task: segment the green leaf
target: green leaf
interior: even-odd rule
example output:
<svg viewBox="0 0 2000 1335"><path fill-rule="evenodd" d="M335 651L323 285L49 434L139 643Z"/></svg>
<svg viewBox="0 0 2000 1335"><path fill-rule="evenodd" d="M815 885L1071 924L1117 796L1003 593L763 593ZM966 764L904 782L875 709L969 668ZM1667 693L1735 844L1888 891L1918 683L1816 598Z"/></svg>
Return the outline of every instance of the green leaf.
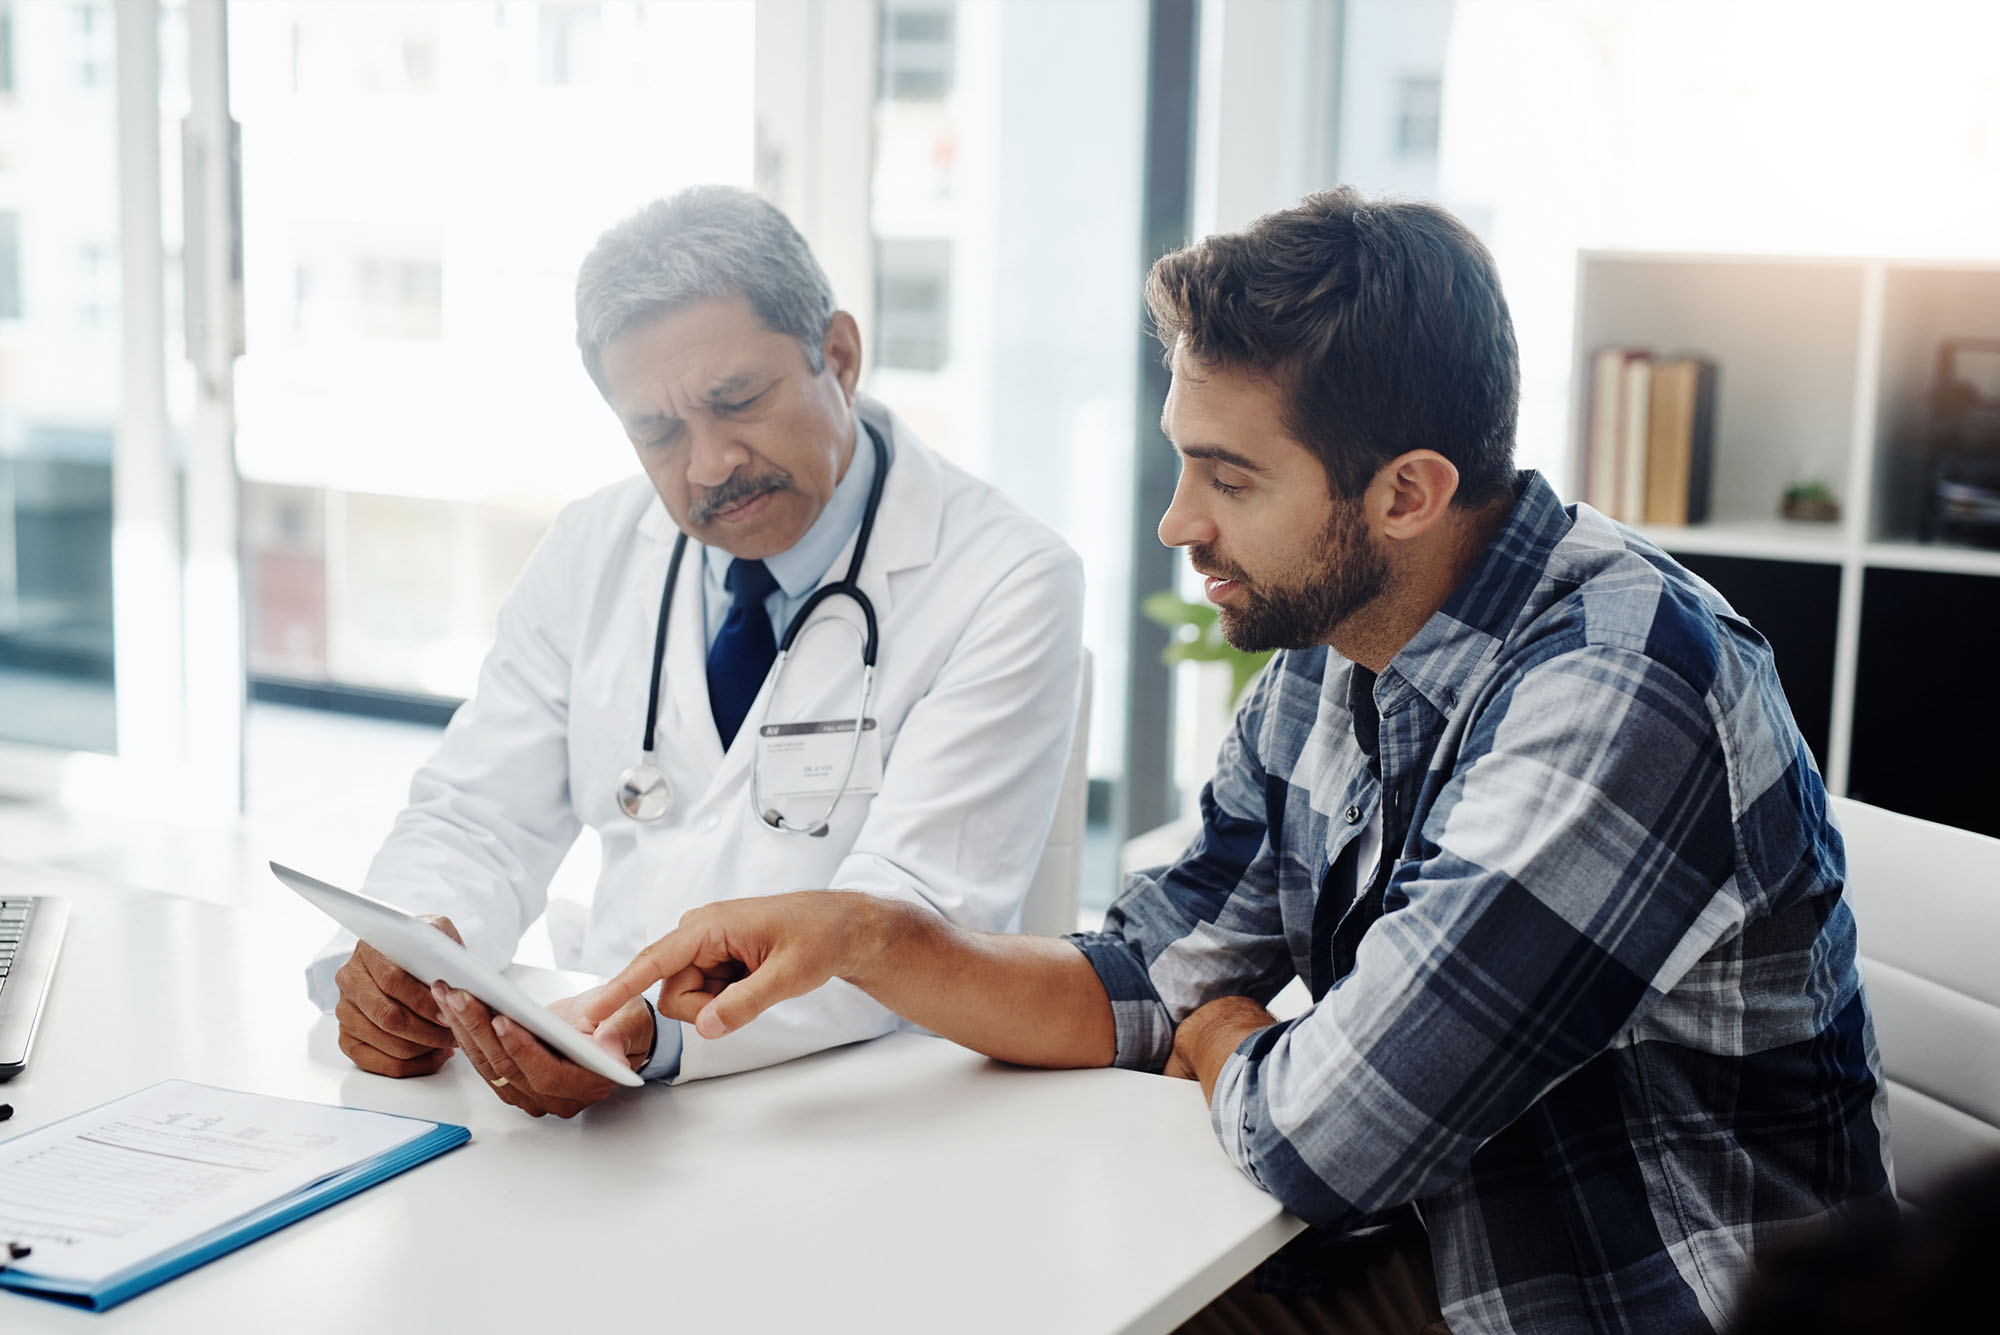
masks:
<svg viewBox="0 0 2000 1335"><path fill-rule="evenodd" d="M1162 654L1162 661L1170 666L1185 662L1219 662L1227 664L1231 671L1233 698L1239 699L1272 655L1246 652L1230 644L1224 634L1218 609L1213 604L1185 599L1172 590L1160 590L1144 598L1139 605L1143 616L1170 630L1172 639Z"/></svg>

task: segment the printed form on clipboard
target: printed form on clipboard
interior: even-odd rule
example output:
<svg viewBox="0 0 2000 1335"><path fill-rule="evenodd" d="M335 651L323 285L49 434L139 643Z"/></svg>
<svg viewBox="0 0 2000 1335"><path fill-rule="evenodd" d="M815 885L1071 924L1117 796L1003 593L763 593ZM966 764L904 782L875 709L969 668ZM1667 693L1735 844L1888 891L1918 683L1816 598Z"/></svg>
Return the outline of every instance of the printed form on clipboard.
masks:
<svg viewBox="0 0 2000 1335"><path fill-rule="evenodd" d="M33 1250L0 1273L0 1287L103 1310L469 1140L466 1128L421 1119L238 1092L170 1079L91 1110L0 1143L0 1240L23 1243Z"/></svg>

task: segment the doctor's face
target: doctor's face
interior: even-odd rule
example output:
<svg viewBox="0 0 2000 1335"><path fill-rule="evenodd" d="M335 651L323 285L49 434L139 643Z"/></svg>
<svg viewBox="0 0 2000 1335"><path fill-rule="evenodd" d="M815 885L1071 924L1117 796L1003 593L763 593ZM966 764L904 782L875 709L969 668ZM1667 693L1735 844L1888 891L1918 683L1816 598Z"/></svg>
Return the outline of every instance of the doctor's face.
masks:
<svg viewBox="0 0 2000 1335"><path fill-rule="evenodd" d="M1206 577L1206 595L1217 606L1224 637L1237 648L1256 651L1330 643L1340 625L1383 594L1390 582L1388 560L1368 527L1360 501L1335 495L1317 456L1290 436L1283 419L1282 390L1245 372L1195 363L1177 348L1162 427L1181 457L1181 470L1173 501L1159 524L1159 537L1169 546L1185 547L1195 571Z"/></svg>
<svg viewBox="0 0 2000 1335"><path fill-rule="evenodd" d="M797 339L769 328L744 297L736 295L684 306L605 344L600 363L608 402L621 421L649 478L678 526L698 541L742 558L763 559L792 548L823 511L852 458L856 428L852 407L860 361L859 328L846 312L837 312L823 342L824 370L815 373Z"/></svg>

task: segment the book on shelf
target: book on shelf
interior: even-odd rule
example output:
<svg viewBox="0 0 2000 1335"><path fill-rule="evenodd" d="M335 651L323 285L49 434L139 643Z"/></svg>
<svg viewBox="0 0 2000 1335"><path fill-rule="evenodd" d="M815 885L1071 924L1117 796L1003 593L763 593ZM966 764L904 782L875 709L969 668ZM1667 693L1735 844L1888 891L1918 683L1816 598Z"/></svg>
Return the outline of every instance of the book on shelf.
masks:
<svg viewBox="0 0 2000 1335"><path fill-rule="evenodd" d="M1637 522L1644 507L1653 364L1649 353L1632 353L1625 364L1621 400L1621 418L1617 470L1618 518L1626 523Z"/></svg>
<svg viewBox="0 0 2000 1335"><path fill-rule="evenodd" d="M1584 500L1608 516L1623 523L1691 524L1706 520L1713 466L1716 370L1714 361L1694 355L1663 356L1645 348L1607 347L1594 353L1591 365L1591 396L1584 456Z"/></svg>
<svg viewBox="0 0 2000 1335"><path fill-rule="evenodd" d="M1706 522L1713 469L1713 438L1717 369L1714 362L1700 357L1677 357L1658 361L1653 368L1647 441L1643 515L1647 524L1682 525Z"/></svg>
<svg viewBox="0 0 2000 1335"><path fill-rule="evenodd" d="M1594 508L1614 518L1619 517L1624 498L1620 474L1627 420L1625 401L1628 365L1643 355L1626 348L1599 349L1593 360L1593 382L1585 467L1585 500Z"/></svg>

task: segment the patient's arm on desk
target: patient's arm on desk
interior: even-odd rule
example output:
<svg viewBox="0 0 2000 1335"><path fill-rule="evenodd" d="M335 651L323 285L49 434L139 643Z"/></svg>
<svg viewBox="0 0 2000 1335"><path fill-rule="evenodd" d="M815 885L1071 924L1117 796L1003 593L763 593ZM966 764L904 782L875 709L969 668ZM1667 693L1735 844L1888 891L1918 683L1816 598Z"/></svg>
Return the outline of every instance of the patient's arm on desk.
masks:
<svg viewBox="0 0 2000 1335"><path fill-rule="evenodd" d="M363 941L334 975L340 998L334 1012L339 1025L339 1048L363 1071L393 1077L429 1075L441 1068L453 1052L454 1040L428 987ZM427 919L442 932L463 944L461 936L449 918L438 916Z"/></svg>
<svg viewBox="0 0 2000 1335"><path fill-rule="evenodd" d="M715 1039L741 1027L778 1002L813 990L835 976L855 985L890 1009L941 1036L1000 1060L1035 1067L1109 1066L1115 1053L1111 1003L1092 965L1076 947L1061 939L973 932L958 927L927 908L851 891L810 891L710 904L689 912L675 930L646 948L613 980L579 998L586 1019L606 1018L659 982L661 1014L693 1024L700 1035Z"/></svg>

